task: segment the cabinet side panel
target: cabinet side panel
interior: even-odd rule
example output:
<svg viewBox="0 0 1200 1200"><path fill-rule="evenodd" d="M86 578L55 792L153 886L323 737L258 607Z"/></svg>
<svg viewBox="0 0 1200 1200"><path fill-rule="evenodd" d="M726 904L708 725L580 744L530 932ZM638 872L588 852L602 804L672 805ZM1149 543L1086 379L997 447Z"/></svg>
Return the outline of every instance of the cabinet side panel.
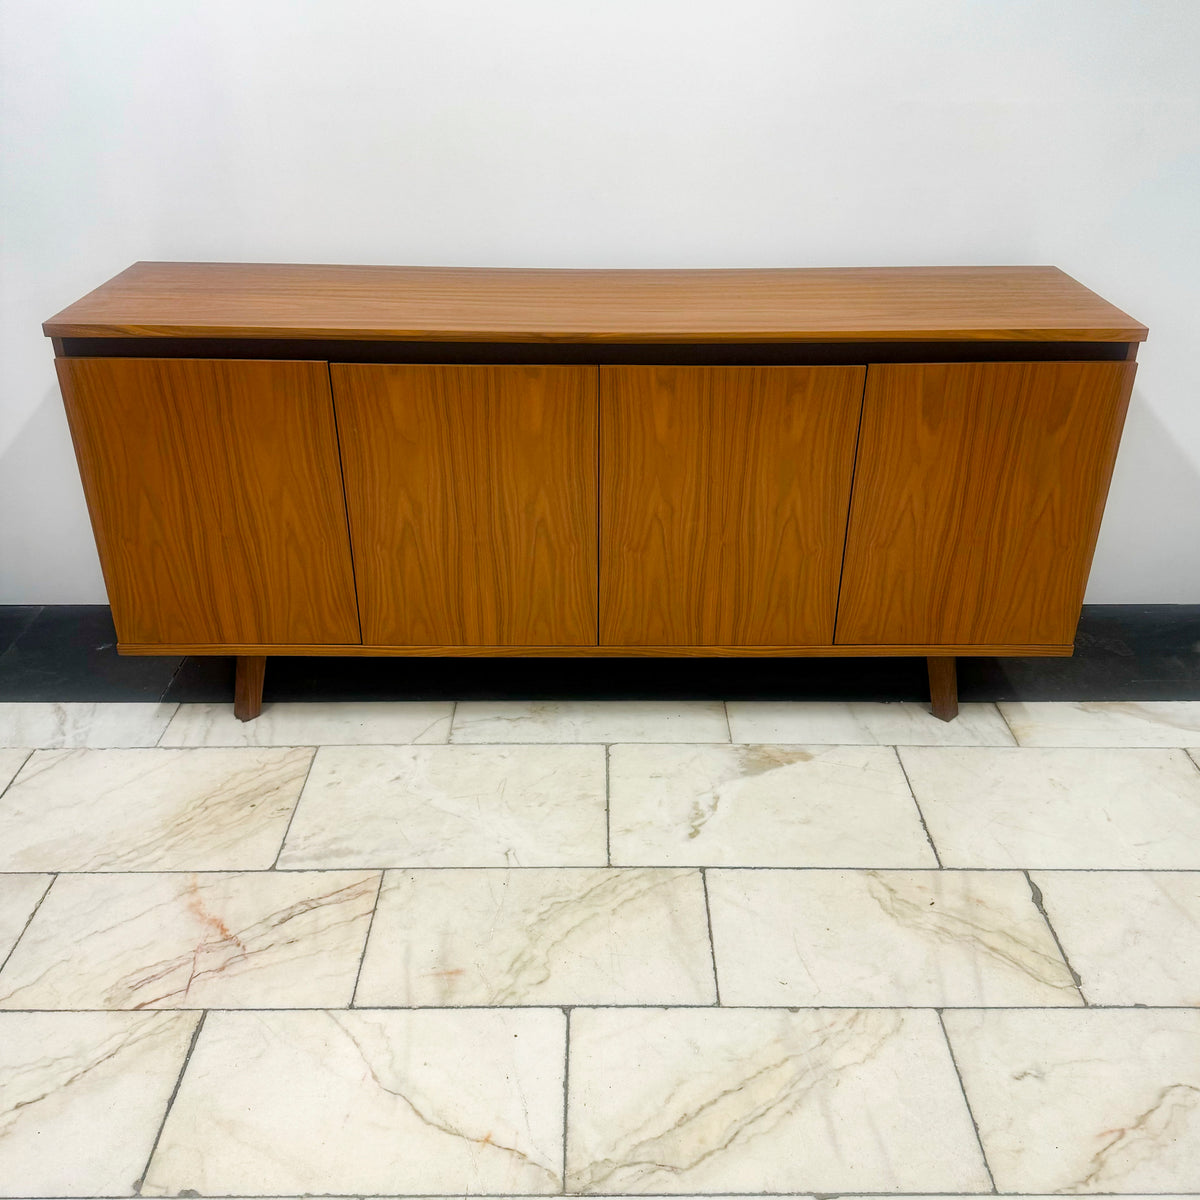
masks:
<svg viewBox="0 0 1200 1200"><path fill-rule="evenodd" d="M560 366L332 365L332 371L365 641L379 645L596 645L596 368Z"/></svg>
<svg viewBox="0 0 1200 1200"><path fill-rule="evenodd" d="M831 643L864 373L863 367L601 367L601 644L634 646L807 645Z"/></svg>
<svg viewBox="0 0 1200 1200"><path fill-rule="evenodd" d="M59 358L56 364L120 642L145 644L186 641L219 645L360 642L327 365L312 362Z"/></svg>
<svg viewBox="0 0 1200 1200"><path fill-rule="evenodd" d="M1063 362L871 366L867 382L837 626L838 644L1064 644L1073 640L1136 364Z"/></svg>

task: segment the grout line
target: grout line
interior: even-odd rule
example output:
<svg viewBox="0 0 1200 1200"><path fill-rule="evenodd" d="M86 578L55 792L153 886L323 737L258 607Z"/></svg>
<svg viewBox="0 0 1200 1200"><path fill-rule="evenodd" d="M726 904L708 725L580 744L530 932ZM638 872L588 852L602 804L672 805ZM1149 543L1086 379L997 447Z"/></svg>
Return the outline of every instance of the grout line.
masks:
<svg viewBox="0 0 1200 1200"><path fill-rule="evenodd" d="M561 1192L565 1193L567 1188L568 1134L569 1106L569 1077L571 1010L570 1006L563 1006L562 1011L565 1018L564 1055L563 1108L563 1128L561 1178L562 1182Z"/></svg>
<svg viewBox="0 0 1200 1200"><path fill-rule="evenodd" d="M45 867L26 867L19 870L0 870L0 877L39 874L103 877L125 875L235 875L338 873L372 871L546 871L596 870L605 868L605 863L532 864L477 863L430 865L395 862L355 862L330 866L301 865L277 868L271 865L254 868L158 868L97 870ZM837 864L771 864L739 865L711 862L625 863L613 864L613 869L631 868L661 870L717 869L727 871L904 873L1015 874L1025 870L1020 867L941 866L849 863ZM1060 867L1034 866L1027 869L1050 874L1200 875L1200 862L1194 867Z"/></svg>
<svg viewBox="0 0 1200 1200"><path fill-rule="evenodd" d="M700 872L703 890L711 959L713 972L716 1007L722 1007L715 949L715 942L713 936L711 909L707 880L707 868L701 868Z"/></svg>
<svg viewBox="0 0 1200 1200"><path fill-rule="evenodd" d="M621 746L668 746L688 749L699 746L726 747L731 743L711 740L647 739L623 739L613 740L598 736L594 738L568 738L539 741L520 739L516 740L479 742L465 741L438 743L357 742L349 743L321 743L321 745L343 745L367 748L385 746L413 745L428 749L443 748L448 745L454 748L495 749L510 749L520 747ZM840 743L823 743L820 748L844 744ZM863 745L858 743L848 743L844 745ZM1013 747L999 747L1004 750Z"/></svg>
<svg viewBox="0 0 1200 1200"><path fill-rule="evenodd" d="M605 745L605 807L606 839L606 865L612 867L611 838L611 800L610 777L610 763L611 745Z"/></svg>
<svg viewBox="0 0 1200 1200"><path fill-rule="evenodd" d="M728 701L722 701L722 709L724 714L728 738L730 744L735 744L732 735L732 729L728 709Z"/></svg>
<svg viewBox="0 0 1200 1200"><path fill-rule="evenodd" d="M831 1193L807 1192L742 1192L725 1189L718 1193L695 1193L699 1200L723 1198L760 1198L764 1200L811 1200L815 1197L844 1199L856 1198L890 1200L928 1200L929 1192L855 1192L840 1190ZM393 1193L310 1192L305 1195L312 1200L398 1200ZM628 1193L544 1193L548 1195L567 1195L582 1200L593 1196L598 1200L626 1200ZM1169 1200L1178 1197L1200 1197L1200 1193L1175 1190L1170 1192L1137 1192L1136 1197L1163 1197ZM471 1191L468 1200L512 1200L513 1192L497 1193ZM463 1200L463 1192L444 1193L419 1193L416 1200ZM993 1193L939 1191L935 1196L971 1200ZM638 1192L637 1200L679 1200L679 1193L659 1193ZM1131 1193L1101 1192L1087 1195L1113 1197L1117 1200L1131 1200ZM1028 1200L1032 1193L1003 1192L995 1194L1019 1200ZM201 1193L190 1191L186 1195L204 1199Z"/></svg>
<svg viewBox="0 0 1200 1200"><path fill-rule="evenodd" d="M159 700L160 703L164 702L189 656L185 654L181 656L179 662L173 672L170 679L160 695ZM177 711L180 703L176 702Z"/></svg>
<svg viewBox="0 0 1200 1200"><path fill-rule="evenodd" d="M169 718L164 725L162 730L154 743L152 748L160 748L163 739L179 713L180 706L179 702L174 702L174 710ZM160 699L159 703L165 702Z"/></svg>
<svg viewBox="0 0 1200 1200"><path fill-rule="evenodd" d="M853 1192L841 1190L832 1193L804 1192L740 1192L725 1189L718 1193L698 1193L699 1200L732 1197L761 1198L765 1200L795 1200L799 1197L809 1200L814 1197L836 1198L840 1200L852 1198L878 1198L884 1200L928 1200L929 1192ZM398 1200L393 1193L310 1192L305 1195L314 1200ZM1200 1193L1175 1190L1170 1192L1137 1192L1136 1197L1162 1197L1172 1200L1176 1197L1200 1197ZM562 1193L582 1200L593 1196L598 1200L626 1200L627 1193L573 1193ZM468 1200L512 1200L513 1192L503 1193L471 1192ZM418 1200L462 1200L463 1192L449 1193L418 1193ZM973 1200L992 1193L939 1191L935 1196ZM679 1200L679 1193L658 1193L638 1192L637 1200ZM1130 1200L1131 1194L1106 1192L1087 1195L1115 1197L1119 1200ZM1018 1200L1028 1200L1032 1193L995 1193ZM201 1193L189 1191L186 1195L204 1198Z"/></svg>
<svg viewBox="0 0 1200 1200"><path fill-rule="evenodd" d="M457 717L457 710L461 701L456 699L451 701L451 710L449 722L447 729L446 741L439 744L447 746L452 744L451 740L453 736L454 728Z"/></svg>
<svg viewBox="0 0 1200 1200"><path fill-rule="evenodd" d="M134 1184L134 1194L140 1196L142 1187L148 1174L171 1110L176 1099L191 1058L207 1016L207 1010L202 1011L192 1036L173 1089L165 1107L162 1119L154 1138L144 1170Z"/></svg>
<svg viewBox="0 0 1200 1200"><path fill-rule="evenodd" d="M991 1184L991 1189L994 1194L998 1191L992 1170L986 1154L975 1115L971 1106L950 1038L944 1022L942 1008L935 1009L955 1074L958 1080L962 1097L974 1130L982 1161Z"/></svg>
<svg viewBox="0 0 1200 1200"><path fill-rule="evenodd" d="M957 751L967 750L1012 753L1018 751L1153 751L1161 754L1180 753L1200 749L1193 744L1159 745L1132 744L1100 745L1073 743L1049 745L996 745L983 742L950 745L936 742L875 742L826 740L822 741L732 742L733 745L774 745L807 749L875 749L883 747ZM343 747L367 749L385 747L405 747L428 750L452 748L509 749L517 747L622 746L668 746L683 749L699 747L728 747L731 742L710 739L650 738L608 740L598 736L594 738L565 738L536 741L524 739L484 741L410 742L382 741L329 741L307 744L316 747ZM239 741L163 747L182 750L227 749L257 750L306 748L304 744L282 742L253 744ZM156 748L156 744L90 746L84 745L1 746L0 749L55 750L120 750ZM454 706L449 737L453 739L458 701L450 701ZM361 703L410 703L406 701L365 701ZM178 702L180 707L197 705L204 702Z"/></svg>
<svg viewBox="0 0 1200 1200"><path fill-rule="evenodd" d="M269 870L276 870L294 820L310 777L316 757L320 747L314 745L304 779L298 791L282 837L278 851L270 866ZM379 868L362 868L366 869L381 869Z"/></svg>
<svg viewBox="0 0 1200 1200"><path fill-rule="evenodd" d="M368 923L350 1000L347 1008L351 1009L355 1007L357 992L368 946L378 908L385 872L380 869L375 900Z"/></svg>
<svg viewBox="0 0 1200 1200"><path fill-rule="evenodd" d="M1070 962L1069 958L1045 908L1043 894L1040 888L1032 879L1028 869L1023 872L1030 889L1033 902L1041 915L1071 976L1077 991L1084 1006L1089 1006L1089 1002L1083 990L1081 977Z"/></svg>
<svg viewBox="0 0 1200 1200"><path fill-rule="evenodd" d="M0 974L4 970L34 919L49 892L58 878L58 874L54 873L43 892L30 913L20 932L8 952L0 962Z"/></svg>
<svg viewBox="0 0 1200 1200"><path fill-rule="evenodd" d="M1021 743L1015 731L1005 715L1000 703L996 701L990 702L997 712L1013 740L1014 746L1021 748Z"/></svg>
<svg viewBox="0 0 1200 1200"><path fill-rule="evenodd" d="M906 781L908 787L922 827L939 869L943 866L941 858L927 825L924 815L909 777L898 746L892 746L894 754Z"/></svg>
<svg viewBox="0 0 1200 1200"><path fill-rule="evenodd" d="M1016 1012L1087 1014L1098 1012L1146 1013L1151 1012L1200 1014L1194 1005L1184 1003L1175 1005L1131 1003L1127 1004L1089 1004L1086 1008L1076 1005L970 1005L824 1004L812 1005L789 1003L759 1004L721 1004L722 1012L917 1012L946 1011L1009 1013ZM80 1006L69 1008L2 1008L0 1018L7 1013L74 1013L261 1012L319 1012L402 1012L425 1011L449 1012L462 1011L521 1012L558 1011L567 1006L548 1002L528 1004L478 1004L432 1005L374 1004L357 1006L271 1005L222 1006L209 1004L203 1007L172 1006L132 1008L107 1008ZM617 1010L662 1012L676 1010L716 1012L713 1003L660 1002L634 1003L576 1002L569 1005L572 1010Z"/></svg>
<svg viewBox="0 0 1200 1200"><path fill-rule="evenodd" d="M38 748L30 748L21 763L11 777L3 787L0 787L0 798L1 800L16 781L18 777L27 765ZM24 749L22 746L15 749Z"/></svg>

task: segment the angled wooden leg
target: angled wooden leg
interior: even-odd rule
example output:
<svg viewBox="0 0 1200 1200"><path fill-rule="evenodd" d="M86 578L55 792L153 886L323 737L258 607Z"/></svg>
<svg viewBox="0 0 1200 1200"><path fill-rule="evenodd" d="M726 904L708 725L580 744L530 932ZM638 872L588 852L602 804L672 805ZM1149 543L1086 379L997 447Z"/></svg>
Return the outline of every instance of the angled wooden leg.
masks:
<svg viewBox="0 0 1200 1200"><path fill-rule="evenodd" d="M958 714L956 663L956 657L931 657L927 658L932 714L943 721L953 720Z"/></svg>
<svg viewBox="0 0 1200 1200"><path fill-rule="evenodd" d="M236 663L234 714L241 721L249 721L261 714L266 660L266 656L237 656Z"/></svg>

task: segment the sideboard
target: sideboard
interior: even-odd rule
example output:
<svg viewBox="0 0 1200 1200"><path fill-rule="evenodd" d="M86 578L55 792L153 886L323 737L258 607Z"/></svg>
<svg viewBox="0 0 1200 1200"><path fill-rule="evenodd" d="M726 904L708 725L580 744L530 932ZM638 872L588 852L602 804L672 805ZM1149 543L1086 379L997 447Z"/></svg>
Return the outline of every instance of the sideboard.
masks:
<svg viewBox="0 0 1200 1200"><path fill-rule="evenodd" d="M122 654L236 655L235 713L244 720L259 713L268 655L926 656L935 715L955 716L957 655L1070 655L1145 327L1054 267L720 270L530 270L139 262L46 322Z"/></svg>

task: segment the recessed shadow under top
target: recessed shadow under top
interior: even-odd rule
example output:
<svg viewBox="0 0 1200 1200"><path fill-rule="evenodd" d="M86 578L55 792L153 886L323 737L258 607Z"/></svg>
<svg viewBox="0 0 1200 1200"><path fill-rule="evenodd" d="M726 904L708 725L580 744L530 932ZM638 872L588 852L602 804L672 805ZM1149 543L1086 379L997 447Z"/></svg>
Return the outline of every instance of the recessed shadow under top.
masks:
<svg viewBox="0 0 1200 1200"><path fill-rule="evenodd" d="M925 662L922 658L670 659L387 658L279 657L268 662L265 701L333 701L407 699L660 699L928 700ZM1030 700L1200 700L1200 605L1102 606L1085 606L1072 658L960 658L959 695L963 701ZM224 657L124 657L117 655L115 630L107 606L0 606L0 701L232 701L233 659Z"/></svg>

